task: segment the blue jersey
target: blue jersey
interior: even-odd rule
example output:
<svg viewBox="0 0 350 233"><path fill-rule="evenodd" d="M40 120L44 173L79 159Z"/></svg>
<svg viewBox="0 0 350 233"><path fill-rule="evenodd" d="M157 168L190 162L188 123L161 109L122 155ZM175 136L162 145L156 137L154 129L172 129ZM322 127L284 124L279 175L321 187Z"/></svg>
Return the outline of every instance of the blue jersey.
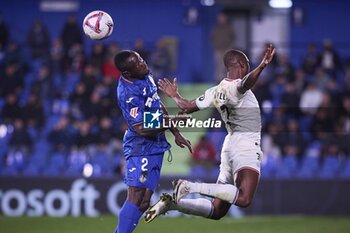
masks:
<svg viewBox="0 0 350 233"><path fill-rule="evenodd" d="M117 90L118 104L121 109L124 118L128 124L128 128L123 139L123 144L124 156L127 158L131 156L154 155L158 155L170 149L170 145L167 141L164 132L159 133L148 136L142 136L137 133L134 127L135 124L142 124L144 112L154 112L158 110L161 113L163 113L161 108L160 99L157 93L157 88L151 75L147 75L144 79L130 81L122 77L120 78Z"/></svg>

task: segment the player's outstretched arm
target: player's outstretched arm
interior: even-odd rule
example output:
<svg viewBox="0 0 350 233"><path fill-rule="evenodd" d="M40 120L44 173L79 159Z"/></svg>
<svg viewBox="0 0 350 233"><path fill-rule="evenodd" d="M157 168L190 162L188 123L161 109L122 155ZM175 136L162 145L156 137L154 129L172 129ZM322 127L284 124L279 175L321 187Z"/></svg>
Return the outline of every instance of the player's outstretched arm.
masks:
<svg viewBox="0 0 350 233"><path fill-rule="evenodd" d="M276 51L275 48L273 48L272 44L270 44L267 49L261 62L257 67L245 76L242 80L241 85L238 86L238 90L240 93L244 93L248 90L252 88L255 84L261 73L264 69L272 60Z"/></svg>
<svg viewBox="0 0 350 233"><path fill-rule="evenodd" d="M179 94L176 79L175 77L172 83L167 79L165 77L164 79L160 79L158 82L159 89L162 91L174 100L177 105L182 111L184 113L191 113L199 110L195 102L195 100L188 100L184 98Z"/></svg>

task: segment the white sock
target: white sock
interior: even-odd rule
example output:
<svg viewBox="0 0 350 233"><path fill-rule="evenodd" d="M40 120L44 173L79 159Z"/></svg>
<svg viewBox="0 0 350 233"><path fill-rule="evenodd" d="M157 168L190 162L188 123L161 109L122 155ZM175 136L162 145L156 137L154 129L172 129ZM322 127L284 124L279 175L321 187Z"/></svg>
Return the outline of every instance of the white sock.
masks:
<svg viewBox="0 0 350 233"><path fill-rule="evenodd" d="M234 204L238 196L238 189L236 186L229 184L220 184L200 183L187 182L190 189L190 193L199 193L203 195L220 199L228 202L232 204Z"/></svg>
<svg viewBox="0 0 350 233"><path fill-rule="evenodd" d="M212 203L210 200L203 198L198 198L194 199L182 199L177 203L173 203L170 207L171 210L177 210L183 213L207 218L212 215L213 208Z"/></svg>

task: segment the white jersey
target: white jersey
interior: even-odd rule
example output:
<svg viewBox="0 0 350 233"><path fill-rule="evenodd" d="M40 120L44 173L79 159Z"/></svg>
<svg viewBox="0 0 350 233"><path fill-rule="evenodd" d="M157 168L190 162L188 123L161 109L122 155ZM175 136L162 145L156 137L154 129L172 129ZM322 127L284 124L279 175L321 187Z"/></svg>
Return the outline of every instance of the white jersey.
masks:
<svg viewBox="0 0 350 233"><path fill-rule="evenodd" d="M236 174L243 169L250 169L260 173L260 165L263 154L260 147L260 142L261 120L258 102L251 90L246 91L244 94L239 93L237 88L241 83L241 79L233 80L225 79L220 82L220 84L207 90L204 95L201 96L196 99L196 104L199 109L203 109L212 106L216 107L220 113L223 121L225 122L226 128L229 133L225 138L221 152L221 156L220 173L218 179L218 183L231 184L235 184Z"/></svg>
<svg viewBox="0 0 350 233"><path fill-rule="evenodd" d="M218 85L211 88L206 91L204 95L201 96L196 99L196 104L199 109L204 109L212 106L217 108L221 115L222 119L226 123L226 128L229 133L236 132L258 133L260 139L261 124L261 120L260 111L257 99L251 90L246 91L244 94L239 93L237 88L241 83L241 79L232 80L228 79L224 79Z"/></svg>

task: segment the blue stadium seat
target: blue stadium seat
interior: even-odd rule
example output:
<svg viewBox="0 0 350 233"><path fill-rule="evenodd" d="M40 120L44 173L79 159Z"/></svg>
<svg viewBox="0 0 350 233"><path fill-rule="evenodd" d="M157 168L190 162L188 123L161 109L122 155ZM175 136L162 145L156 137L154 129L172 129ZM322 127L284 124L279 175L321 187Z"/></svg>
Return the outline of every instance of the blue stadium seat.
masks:
<svg viewBox="0 0 350 233"><path fill-rule="evenodd" d="M312 117L308 115L305 115L301 117L299 121L299 128L302 129L310 129L310 128L312 121ZM306 132L309 130L302 130Z"/></svg>
<svg viewBox="0 0 350 233"><path fill-rule="evenodd" d="M113 167L119 167L121 165L122 159L124 159L122 155L118 153L115 153L113 156Z"/></svg>
<svg viewBox="0 0 350 233"><path fill-rule="evenodd" d="M0 161L4 161L4 159L6 156L8 149L8 144L4 142L0 139Z"/></svg>
<svg viewBox="0 0 350 233"><path fill-rule="evenodd" d="M17 167L12 166L9 166L2 168L0 171L1 176L14 176L19 175L19 173L17 169L15 168Z"/></svg>
<svg viewBox="0 0 350 233"><path fill-rule="evenodd" d="M27 75L25 75L24 79L25 89L29 89L30 88L32 83L34 80L36 76L36 74L32 72L28 73Z"/></svg>
<svg viewBox="0 0 350 233"><path fill-rule="evenodd" d="M43 152L42 154L40 151L36 151L36 152L32 154L30 159L29 162L28 166L32 166L30 165L36 166L39 170L43 170L47 165L46 163L47 158L47 154Z"/></svg>
<svg viewBox="0 0 350 233"><path fill-rule="evenodd" d="M44 135L45 134L48 134L54 127L59 120L60 120L61 116L57 115L52 115L48 117L47 120L46 124L43 130Z"/></svg>
<svg viewBox="0 0 350 233"><path fill-rule="evenodd" d="M63 170L66 166L66 156L65 154L60 152L57 152L53 154L50 159L49 164L56 167L61 170Z"/></svg>
<svg viewBox="0 0 350 233"><path fill-rule="evenodd" d="M69 73L65 79L66 81L64 87L65 85L64 91L68 93L69 94L73 93L73 90L74 92L76 86L80 79L80 76L79 75L74 73L70 73L70 75Z"/></svg>
<svg viewBox="0 0 350 233"><path fill-rule="evenodd" d="M337 177L341 165L341 161L339 157L337 156L326 156L323 161L320 172L319 172L318 176L322 179L332 179Z"/></svg>
<svg viewBox="0 0 350 233"><path fill-rule="evenodd" d="M62 171L58 170L57 167L53 166L49 166L51 167L46 167L44 171L44 175L49 177L52 176L50 177L58 176L62 175Z"/></svg>
<svg viewBox="0 0 350 233"><path fill-rule="evenodd" d="M190 177L194 177L198 178L199 177L207 177L208 175L208 170L202 166L198 165L192 165L189 174Z"/></svg>
<svg viewBox="0 0 350 233"><path fill-rule="evenodd" d="M275 174L276 178L280 178L287 179L293 178L297 169L298 165L298 160L296 156L286 156L282 158L281 162L278 167Z"/></svg>
<svg viewBox="0 0 350 233"><path fill-rule="evenodd" d="M2 111L2 107L3 107L6 101L5 98L0 98L0 113Z"/></svg>
<svg viewBox="0 0 350 233"><path fill-rule="evenodd" d="M31 63L31 68L33 73L38 73L39 71L39 70L44 63L41 59L33 59L35 60L31 60L30 65Z"/></svg>
<svg viewBox="0 0 350 233"><path fill-rule="evenodd" d="M302 179L310 179L315 177L315 173L319 170L319 157L307 156L303 158L301 163L301 167L297 173L296 174L297 178Z"/></svg>
<svg viewBox="0 0 350 233"><path fill-rule="evenodd" d="M220 171L220 167L218 166L213 166L210 172L210 176L212 177L216 177L215 178L219 176Z"/></svg>
<svg viewBox="0 0 350 233"><path fill-rule="evenodd" d="M82 176L83 168L79 167L69 166L64 172L65 175L70 176L79 177L77 176Z"/></svg>
<svg viewBox="0 0 350 233"><path fill-rule="evenodd" d="M280 160L276 158L267 154L266 154L261 166L261 174L262 178L271 178L275 176L275 173L277 169L279 161Z"/></svg>
<svg viewBox="0 0 350 233"><path fill-rule="evenodd" d="M65 174L71 176L80 176L82 173L84 166L88 160L88 157L86 151L82 150L72 150L68 157L68 169L66 169Z"/></svg>
<svg viewBox="0 0 350 233"><path fill-rule="evenodd" d="M15 149L17 150L10 150L8 154L7 153L6 163L8 168L16 170L18 173L24 169L26 165L26 160L28 156L24 151Z"/></svg>
<svg viewBox="0 0 350 233"><path fill-rule="evenodd" d="M3 159L2 161L0 157L0 172L2 170L5 165L4 164Z"/></svg>
<svg viewBox="0 0 350 233"><path fill-rule="evenodd" d="M45 168L45 174L49 176L56 176L62 174L66 168L66 155L63 153L59 152L56 152L50 156L47 166Z"/></svg>
<svg viewBox="0 0 350 233"><path fill-rule="evenodd" d="M111 175L113 163L109 160L108 155L104 153L98 153L91 158L91 163L93 166L93 176Z"/></svg>
<svg viewBox="0 0 350 233"><path fill-rule="evenodd" d="M41 174L41 172L38 166L37 166L33 164L29 164L29 166L28 164L24 170L23 170L22 174L26 176L37 176Z"/></svg>
<svg viewBox="0 0 350 233"><path fill-rule="evenodd" d="M30 92L30 90L28 89L22 89L24 90L20 93L19 102L22 106L23 105L27 102Z"/></svg>
<svg viewBox="0 0 350 233"><path fill-rule="evenodd" d="M344 163L344 166L339 175L339 177L343 178L344 179L350 179L350 155L348 155Z"/></svg>
<svg viewBox="0 0 350 233"><path fill-rule="evenodd" d="M40 138L40 134L39 130L33 127L27 127L28 131L29 134L32 140L35 141L32 139L35 139Z"/></svg>

